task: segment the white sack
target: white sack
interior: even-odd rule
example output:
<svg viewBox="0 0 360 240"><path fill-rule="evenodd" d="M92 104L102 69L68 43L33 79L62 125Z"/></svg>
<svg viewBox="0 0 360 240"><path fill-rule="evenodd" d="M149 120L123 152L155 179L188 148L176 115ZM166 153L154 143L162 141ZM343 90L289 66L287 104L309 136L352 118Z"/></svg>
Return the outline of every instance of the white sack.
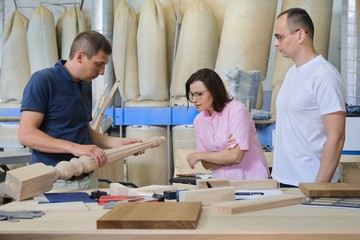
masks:
<svg viewBox="0 0 360 240"><path fill-rule="evenodd" d="M87 30L86 27L85 17L82 11L75 5L72 7L60 18L59 19L57 23L57 30L60 31L56 35L62 39L59 41L61 44L61 59L67 59L69 55L70 51L71 45L74 39L79 33L84 31Z"/></svg>
<svg viewBox="0 0 360 240"><path fill-rule="evenodd" d="M181 29L178 46L176 57L173 93L173 96L177 97L185 96L185 84L191 74L202 68L207 68L214 69L216 61L219 43L219 38L216 24L216 20L212 10L206 1L207 0L196 0L185 12Z"/></svg>
<svg viewBox="0 0 360 240"><path fill-rule="evenodd" d="M263 77L265 78L267 70L267 66L275 15L277 6L277 0L269 0L265 1L261 0L255 0L251 1L243 0L229 0L224 19L224 25L222 31L218 55L215 71L220 75L223 80L226 80L226 74L236 67L245 71L256 70L260 70Z"/></svg>
<svg viewBox="0 0 360 240"><path fill-rule="evenodd" d="M152 100L163 101L169 99L169 86L167 76L167 64L166 41L166 36L165 19L162 6L158 0L144 0L140 12L139 23L137 37L139 85L140 96L139 100Z"/></svg>
<svg viewBox="0 0 360 240"><path fill-rule="evenodd" d="M174 52L174 48L176 31L177 13L173 2L167 1L162 3L164 11L166 30L167 60L167 71L169 84L170 84L172 76L172 72ZM179 23L180 25L180 20Z"/></svg>
<svg viewBox="0 0 360 240"><path fill-rule="evenodd" d="M116 79L120 81L119 91L124 101L134 100L133 101L138 100L139 96L138 64L137 61L137 16L132 6L130 6L128 14L128 7L127 0L121 0L116 9L114 18L113 41L113 52L112 56L114 64ZM124 67L125 69L125 76L124 73ZM125 50L126 52L126 58L125 55Z"/></svg>
<svg viewBox="0 0 360 240"><path fill-rule="evenodd" d="M41 69L51 67L56 63L58 59L57 44L55 28L55 23L53 14L45 6L40 5L33 13L30 19L27 35L27 41L28 45L31 74Z"/></svg>
<svg viewBox="0 0 360 240"><path fill-rule="evenodd" d="M0 82L0 103L6 103L12 101L19 103L22 101L22 96L24 88L30 77L30 68L28 50L26 38L27 31L29 20L22 14L18 11L15 11L10 18L7 23L4 30L4 36L2 44L2 62Z"/></svg>

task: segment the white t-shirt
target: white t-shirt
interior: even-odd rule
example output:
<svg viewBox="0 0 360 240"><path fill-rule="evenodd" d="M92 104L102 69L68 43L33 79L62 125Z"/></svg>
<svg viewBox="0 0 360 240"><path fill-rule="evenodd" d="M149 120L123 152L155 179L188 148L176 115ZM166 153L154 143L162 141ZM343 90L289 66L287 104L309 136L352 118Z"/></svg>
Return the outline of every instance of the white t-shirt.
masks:
<svg viewBox="0 0 360 240"><path fill-rule="evenodd" d="M276 101L276 123L272 177L281 183L298 186L300 182L315 182L319 170L323 147L326 141L325 129L322 120L322 115L340 111L345 111L345 103L340 73L333 66L320 55L300 67L292 66L286 75ZM336 183L339 179L339 170L337 169L331 181Z"/></svg>

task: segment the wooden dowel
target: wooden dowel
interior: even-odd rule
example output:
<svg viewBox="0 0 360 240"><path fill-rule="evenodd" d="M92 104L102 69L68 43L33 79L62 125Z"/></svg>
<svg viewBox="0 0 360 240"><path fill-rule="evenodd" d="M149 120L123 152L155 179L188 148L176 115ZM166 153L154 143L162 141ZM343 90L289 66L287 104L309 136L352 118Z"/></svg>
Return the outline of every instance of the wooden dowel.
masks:
<svg viewBox="0 0 360 240"><path fill-rule="evenodd" d="M98 168L97 162L92 159L91 157L87 156L82 156L78 158L74 158L69 161L63 161L58 163L55 167L57 174L57 178L66 180L75 175L75 176L92 171ZM156 147L163 143L167 142L166 141L165 137L153 137L148 140L142 142L130 144L116 148L109 149L105 150L107 156L107 160L105 164L106 165L129 156L137 153L146 149Z"/></svg>

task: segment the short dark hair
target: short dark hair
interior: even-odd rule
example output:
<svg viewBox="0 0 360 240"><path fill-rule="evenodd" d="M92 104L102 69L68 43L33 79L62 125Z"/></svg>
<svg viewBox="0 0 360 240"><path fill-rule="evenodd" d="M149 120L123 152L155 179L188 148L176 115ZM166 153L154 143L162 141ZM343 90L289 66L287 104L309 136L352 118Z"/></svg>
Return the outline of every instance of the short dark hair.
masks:
<svg viewBox="0 0 360 240"><path fill-rule="evenodd" d="M85 31L78 34L73 41L70 51L69 55L69 59L72 59L79 50L84 50L85 53L88 59L89 59L95 55L100 51L104 51L103 52L108 55L111 55L112 51L112 48L110 43L101 33L91 30L87 31Z"/></svg>
<svg viewBox="0 0 360 240"><path fill-rule="evenodd" d="M314 35L314 27L313 22L311 18L308 13L304 9L300 8L291 8L286 10L279 14L277 18L281 16L286 14L287 24L289 30L294 31L301 28L305 30L311 39L313 39Z"/></svg>
<svg viewBox="0 0 360 240"><path fill-rule="evenodd" d="M185 86L186 92L186 96L188 103L188 107L190 101L189 97L190 87L191 84L197 81L201 81L205 86L213 98L213 107L214 111L219 112L221 112L224 108L226 104L232 100L229 95L222 80L218 74L214 71L210 69L206 68L203 68L193 73L187 81Z"/></svg>

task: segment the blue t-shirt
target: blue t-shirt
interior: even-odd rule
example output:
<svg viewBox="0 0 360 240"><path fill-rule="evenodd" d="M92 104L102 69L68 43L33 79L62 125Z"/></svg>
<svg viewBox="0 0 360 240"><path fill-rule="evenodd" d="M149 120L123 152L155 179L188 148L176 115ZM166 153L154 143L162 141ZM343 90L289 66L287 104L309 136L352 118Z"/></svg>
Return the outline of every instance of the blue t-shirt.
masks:
<svg viewBox="0 0 360 240"><path fill-rule="evenodd" d="M40 130L53 137L58 139L62 139L81 144L91 144L88 128L88 124L91 120L91 104L92 100L91 85L85 82L77 82L73 81L70 74L64 67L65 61L59 60L54 67L41 70L33 74L30 79L24 90L21 111L36 111L44 114L44 118L39 128ZM55 166L59 161L68 161L75 156L71 154L62 154L46 153L32 150L32 159L31 163L41 162L47 165Z"/></svg>

